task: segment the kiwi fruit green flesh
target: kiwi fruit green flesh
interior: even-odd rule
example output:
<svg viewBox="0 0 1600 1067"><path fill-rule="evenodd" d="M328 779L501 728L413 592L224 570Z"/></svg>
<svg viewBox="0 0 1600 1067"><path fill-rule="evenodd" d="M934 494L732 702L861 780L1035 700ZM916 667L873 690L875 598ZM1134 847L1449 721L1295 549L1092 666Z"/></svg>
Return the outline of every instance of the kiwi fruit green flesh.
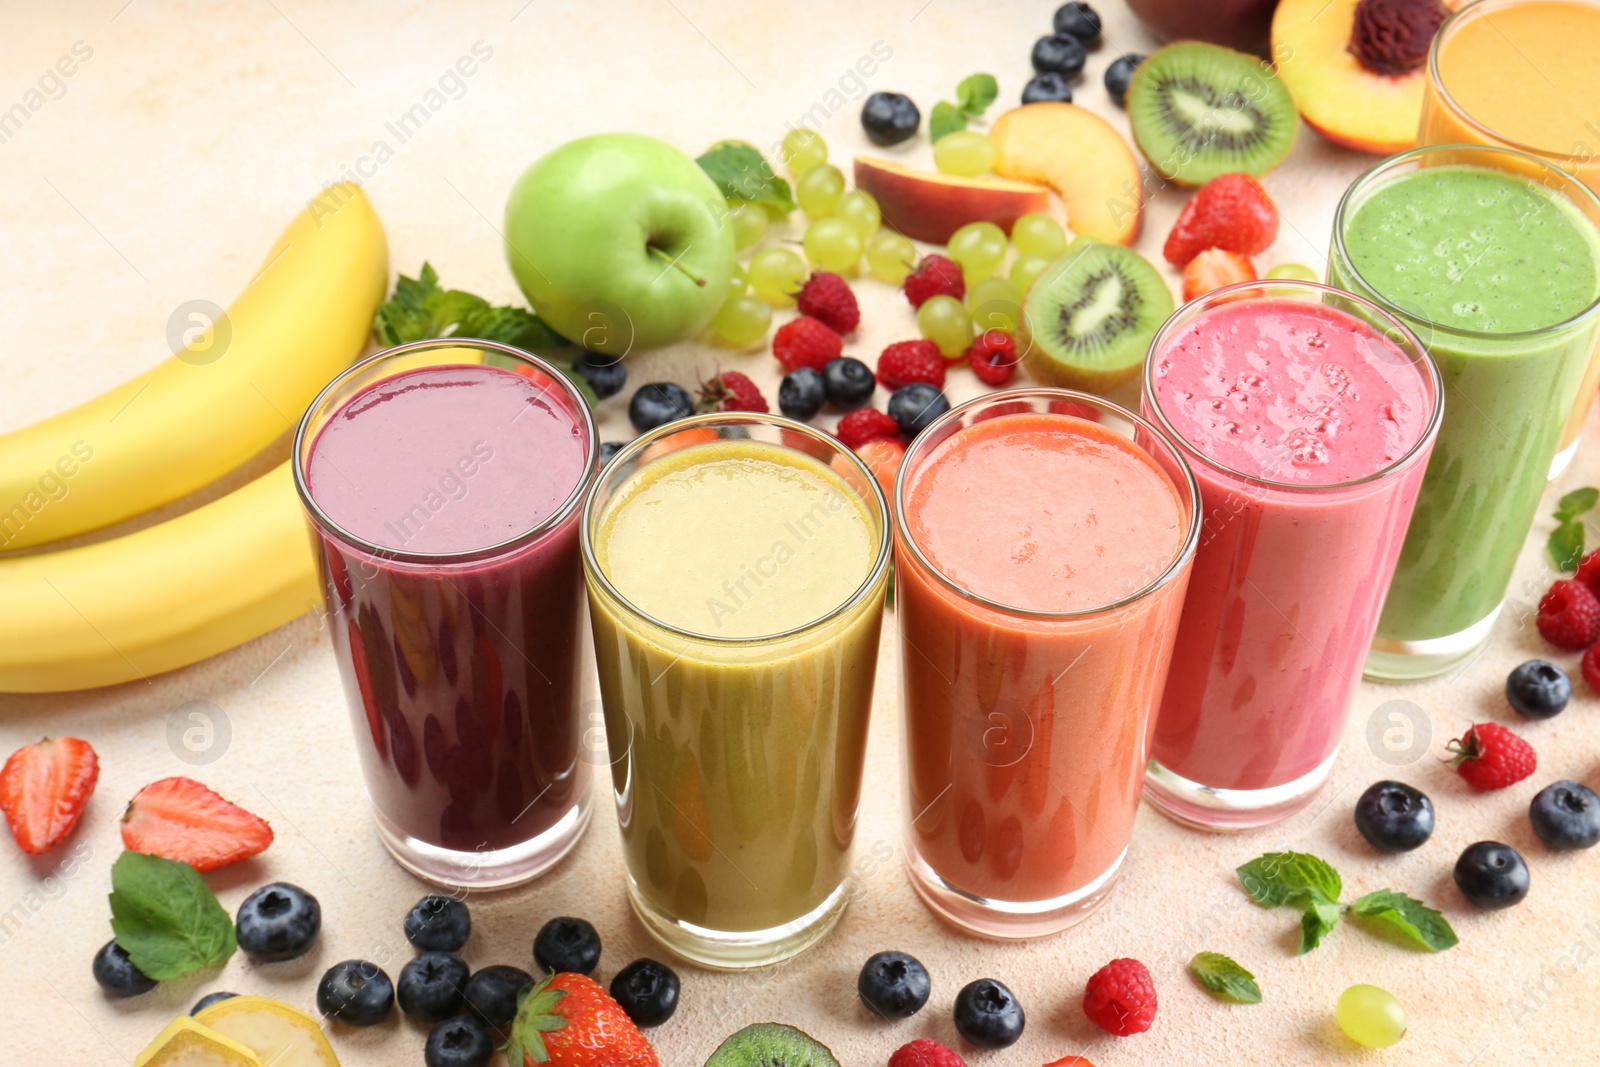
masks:
<svg viewBox="0 0 1600 1067"><path fill-rule="evenodd" d="M719 1045L706 1062L704 1067L839 1067L838 1062L828 1048L797 1028L779 1023L758 1023L747 1026L731 1035Z"/></svg>
<svg viewBox="0 0 1600 1067"><path fill-rule="evenodd" d="M1300 117L1289 93L1275 73L1259 58L1214 45L1197 42L1178 42L1159 49L1138 65L1127 93L1127 110L1134 137L1153 169L1163 177L1187 185L1200 185L1219 175L1236 171L1261 176L1282 161L1294 144Z"/></svg>
<svg viewBox="0 0 1600 1067"><path fill-rule="evenodd" d="M1174 300L1163 278L1150 263L1129 248L1080 239L1041 273L1028 290L1019 324L1026 366L1031 376L1042 383L1100 393L1111 390L1138 375L1153 335L1174 310Z"/></svg>

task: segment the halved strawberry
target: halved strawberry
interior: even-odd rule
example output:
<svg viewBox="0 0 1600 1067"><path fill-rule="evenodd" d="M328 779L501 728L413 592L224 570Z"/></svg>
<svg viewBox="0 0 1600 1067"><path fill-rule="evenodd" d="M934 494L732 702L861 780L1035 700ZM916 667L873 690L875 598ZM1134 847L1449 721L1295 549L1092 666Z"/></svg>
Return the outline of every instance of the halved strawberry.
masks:
<svg viewBox="0 0 1600 1067"><path fill-rule="evenodd" d="M1216 248L1211 248L1201 252L1189 261L1183 272L1183 301L1188 302L1204 294L1227 285L1254 280L1258 277L1253 262L1245 255Z"/></svg>
<svg viewBox="0 0 1600 1067"><path fill-rule="evenodd" d="M187 863L199 871L209 871L258 854L270 845L274 835L267 823L190 778L174 777L151 783L135 795L122 816L121 836L126 849Z"/></svg>
<svg viewBox="0 0 1600 1067"><path fill-rule="evenodd" d="M26 745L14 752L0 771L0 807L19 847L28 854L39 854L55 846L71 832L95 786L98 775L98 758L88 742L75 738L63 737Z"/></svg>

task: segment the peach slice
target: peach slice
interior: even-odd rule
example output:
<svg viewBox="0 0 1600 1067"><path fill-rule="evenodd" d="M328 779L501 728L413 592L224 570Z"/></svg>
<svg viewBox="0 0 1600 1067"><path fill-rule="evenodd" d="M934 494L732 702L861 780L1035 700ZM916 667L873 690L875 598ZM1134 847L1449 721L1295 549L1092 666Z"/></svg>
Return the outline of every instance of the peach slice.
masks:
<svg viewBox="0 0 1600 1067"><path fill-rule="evenodd" d="M963 177L941 173L917 171L885 160L857 156L854 161L855 186L871 194L878 201L884 224L910 238L936 244L945 244L958 227L975 221L990 221L1009 233L1014 221L1023 214L1049 210L1049 190L1037 184L989 177Z"/></svg>
<svg viewBox="0 0 1600 1067"><path fill-rule="evenodd" d="M988 133L998 149L994 172L1003 177L1029 181L1042 181L1052 187L1066 203L1068 228L1076 235L1107 243L1130 245L1139 234L1142 214L1142 189L1138 164L1125 138L1096 114L1069 103L1041 102L1020 106L997 117Z"/></svg>

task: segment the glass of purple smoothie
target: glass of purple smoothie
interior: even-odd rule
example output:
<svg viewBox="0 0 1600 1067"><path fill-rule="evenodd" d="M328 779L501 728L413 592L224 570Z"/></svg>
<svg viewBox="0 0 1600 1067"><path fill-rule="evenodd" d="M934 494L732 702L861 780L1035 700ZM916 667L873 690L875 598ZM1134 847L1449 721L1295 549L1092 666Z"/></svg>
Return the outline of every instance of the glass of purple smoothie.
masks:
<svg viewBox="0 0 1600 1067"><path fill-rule="evenodd" d="M598 436L586 403L564 375L535 357L491 342L448 339L402 345L363 360L330 383L307 410L295 434L293 471L319 562L332 638L380 838L401 865L427 880L455 887L490 888L525 882L552 866L578 841L590 818L589 767L580 744L580 672L586 619L578 534L583 496L597 467Z"/></svg>

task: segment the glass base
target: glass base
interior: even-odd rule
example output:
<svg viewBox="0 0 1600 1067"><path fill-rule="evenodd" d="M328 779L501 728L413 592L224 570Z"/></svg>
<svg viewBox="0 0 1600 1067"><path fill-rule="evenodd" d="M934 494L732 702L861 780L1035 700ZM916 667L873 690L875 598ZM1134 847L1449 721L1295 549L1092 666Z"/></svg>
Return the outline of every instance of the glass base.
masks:
<svg viewBox="0 0 1600 1067"><path fill-rule="evenodd" d="M1086 886L1062 896L1038 901L1008 901L982 897L959 888L939 876L908 840L906 845L907 869L912 888L936 916L965 931L996 940L1022 940L1042 937L1057 933L1081 921L1101 905L1109 894L1127 854L1126 847L1108 868Z"/></svg>
<svg viewBox="0 0 1600 1067"><path fill-rule="evenodd" d="M379 838L397 862L404 868L421 879L449 889L482 890L505 888L525 883L546 872L570 852L583 835L592 814L591 791L584 789L575 805L556 823L539 835L517 845L490 851L462 851L447 849L410 837L378 812L374 812Z"/></svg>
<svg viewBox="0 0 1600 1067"><path fill-rule="evenodd" d="M1548 475L1548 479L1553 481L1563 474L1573 459L1578 449L1579 439L1574 439L1571 443L1560 449L1552 459Z"/></svg>
<svg viewBox="0 0 1600 1067"><path fill-rule="evenodd" d="M1306 808L1329 778L1337 757L1337 749L1311 771L1297 779L1277 786L1246 790L1209 787L1180 776L1152 758L1147 765L1142 795L1160 812L1178 823L1198 829L1220 832L1240 832L1261 828L1281 822Z"/></svg>
<svg viewBox="0 0 1600 1067"><path fill-rule="evenodd" d="M751 931L722 931L699 926L673 917L645 899L631 875L628 879L629 899L636 914L653 937L675 954L690 962L705 968L724 971L741 971L773 965L795 956L816 944L837 924L847 901L847 883L841 883L815 909L778 927Z"/></svg>
<svg viewBox="0 0 1600 1067"><path fill-rule="evenodd" d="M1390 682L1410 682L1426 680L1442 675L1472 659L1486 645L1503 606L1503 601L1487 616L1466 629L1444 637L1413 641L1403 641L1378 638L1374 640L1364 665L1364 678L1371 681Z"/></svg>

